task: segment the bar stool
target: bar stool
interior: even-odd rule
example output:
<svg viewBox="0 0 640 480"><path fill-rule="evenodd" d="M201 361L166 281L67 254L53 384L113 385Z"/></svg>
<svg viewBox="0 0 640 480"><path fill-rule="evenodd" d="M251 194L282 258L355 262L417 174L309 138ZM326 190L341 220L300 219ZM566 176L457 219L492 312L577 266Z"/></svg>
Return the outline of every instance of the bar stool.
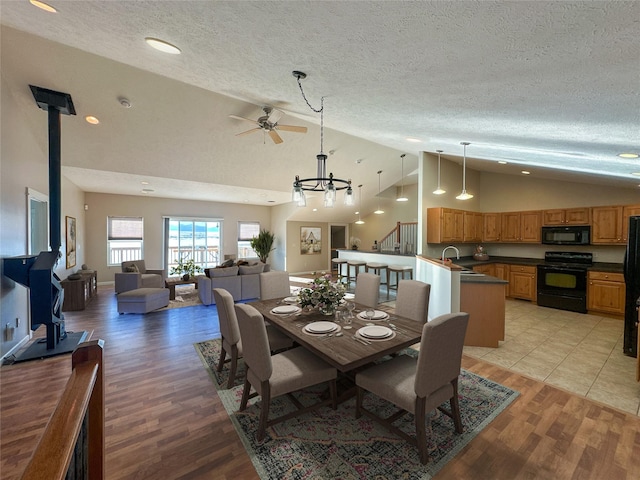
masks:
<svg viewBox="0 0 640 480"><path fill-rule="evenodd" d="M413 279L413 268L409 266L395 265L390 265L387 269L387 294L391 290L397 290L398 284L400 279L405 280L405 274L409 273L409 279ZM391 276L392 272L396 274L396 280L395 284L391 284Z"/></svg>
<svg viewBox="0 0 640 480"><path fill-rule="evenodd" d="M347 260L347 284L348 286L352 278L355 282L357 280L357 276L360 272L360 268L363 267L366 269L366 261L362 260ZM352 277L351 273L351 267L354 267L355 273Z"/></svg>
<svg viewBox="0 0 640 480"><path fill-rule="evenodd" d="M369 272L370 269L373 270L373 273L380 276L382 279L382 270L385 270L385 274L388 267L388 265L383 263L373 262L367 262L365 266L365 272ZM386 282L382 282L383 285Z"/></svg>
<svg viewBox="0 0 640 480"><path fill-rule="evenodd" d="M342 266L346 264L347 264L347 260L342 258L333 258L332 261L332 271L333 269L336 273L336 277L338 278L338 281L341 281L344 276Z"/></svg>

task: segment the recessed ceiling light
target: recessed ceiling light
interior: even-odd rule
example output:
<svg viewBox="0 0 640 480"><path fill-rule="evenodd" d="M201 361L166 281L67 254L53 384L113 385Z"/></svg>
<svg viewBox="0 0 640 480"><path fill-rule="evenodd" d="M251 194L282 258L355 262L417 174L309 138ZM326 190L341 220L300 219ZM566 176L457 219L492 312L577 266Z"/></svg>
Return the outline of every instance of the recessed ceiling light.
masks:
<svg viewBox="0 0 640 480"><path fill-rule="evenodd" d="M85 119L87 122L93 125L95 125L99 124L99 120L97 117L93 116L86 116Z"/></svg>
<svg viewBox="0 0 640 480"><path fill-rule="evenodd" d="M622 153L618 154L619 157L624 158L632 159L639 158L640 155L636 153Z"/></svg>
<svg viewBox="0 0 640 480"><path fill-rule="evenodd" d="M520 172L525 175L530 175L531 172L524 170Z"/></svg>
<svg viewBox="0 0 640 480"><path fill-rule="evenodd" d="M317 208L313 208L312 210L313 212L317 212Z"/></svg>
<svg viewBox="0 0 640 480"><path fill-rule="evenodd" d="M508 164L508 162L506 161L498 161L499 164L504 165Z"/></svg>
<svg viewBox="0 0 640 480"><path fill-rule="evenodd" d="M165 41L155 38L150 37L146 37L145 40L147 44L156 49L162 52L172 54L180 54L181 50L177 47Z"/></svg>
<svg viewBox="0 0 640 480"><path fill-rule="evenodd" d="M144 185L149 185L149 182L145 181L141 181L141 184Z"/></svg>
<svg viewBox="0 0 640 480"><path fill-rule="evenodd" d="M410 142L416 143L420 143L423 142L419 139L411 137L407 137L406 140Z"/></svg>
<svg viewBox="0 0 640 480"><path fill-rule="evenodd" d="M361 212L357 211L356 210L355 215L359 215L359 213Z"/></svg>
<svg viewBox="0 0 640 480"><path fill-rule="evenodd" d="M30 3L35 6L41 9L50 13L57 13L57 10L53 7L45 3L41 2L37 0L30 0Z"/></svg>

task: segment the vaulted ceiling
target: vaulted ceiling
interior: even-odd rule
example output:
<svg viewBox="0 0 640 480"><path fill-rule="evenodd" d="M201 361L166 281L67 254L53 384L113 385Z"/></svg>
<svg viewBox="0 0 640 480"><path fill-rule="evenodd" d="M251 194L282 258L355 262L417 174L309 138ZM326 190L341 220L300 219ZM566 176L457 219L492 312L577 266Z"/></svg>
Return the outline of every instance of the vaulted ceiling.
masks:
<svg viewBox="0 0 640 480"><path fill-rule="evenodd" d="M383 190L400 182L400 153L406 153L405 173L415 169L418 152L442 149L444 159L458 160L462 152L461 141L468 141L468 168L516 174L525 167L535 176L636 188L640 181L640 160L617 157L622 152L640 153L640 2L630 1L423 1L415 2L167 1L47 2L59 11L48 14L24 0L0 2L3 80L24 110L28 123L46 139L46 122L30 97L29 83L71 93L79 116L63 119L63 162L65 175L86 191L141 194L141 181L150 182L151 195L268 204L288 203L294 175L315 176L315 156L320 150L320 116L308 107L291 72L298 69L309 74L302 84L310 105L317 110L324 96L324 151L329 155L328 169L336 175L364 185L369 194L377 193L379 169ZM280 131L284 143L276 144L262 131L236 137L253 125L228 115L257 119L265 106L275 106L285 113L279 123L308 127L308 133ZM181 48L180 56L153 51L144 41L145 37L161 38ZM84 121L84 115L96 115L101 123L93 127ZM131 102L130 109L120 105L122 96Z"/></svg>

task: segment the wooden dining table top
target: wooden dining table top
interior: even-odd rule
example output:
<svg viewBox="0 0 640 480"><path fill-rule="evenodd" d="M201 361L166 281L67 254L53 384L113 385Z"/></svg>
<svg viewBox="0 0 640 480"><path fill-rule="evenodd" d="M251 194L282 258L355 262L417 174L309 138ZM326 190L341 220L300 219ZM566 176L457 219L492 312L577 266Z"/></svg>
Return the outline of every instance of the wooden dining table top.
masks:
<svg viewBox="0 0 640 480"><path fill-rule="evenodd" d="M407 347L420 342L423 325L413 320L395 315L392 308L378 305L377 310L384 311L390 315L388 321L380 321L372 322L358 318L357 313L366 311L366 307L356 304L351 329L344 329L344 322L336 322L341 328L341 336L312 335L304 332L303 328L310 323L320 321L335 321L334 316L325 316L316 309L311 310L303 309L299 314L287 315L275 314L271 312L273 308L284 305L281 298L262 300L247 303L259 311L269 323L293 339L299 344L341 371L347 372L372 362L386 355L397 352ZM393 338L370 341L366 344L354 339L356 332L362 327L373 324L387 327L389 322L396 327Z"/></svg>

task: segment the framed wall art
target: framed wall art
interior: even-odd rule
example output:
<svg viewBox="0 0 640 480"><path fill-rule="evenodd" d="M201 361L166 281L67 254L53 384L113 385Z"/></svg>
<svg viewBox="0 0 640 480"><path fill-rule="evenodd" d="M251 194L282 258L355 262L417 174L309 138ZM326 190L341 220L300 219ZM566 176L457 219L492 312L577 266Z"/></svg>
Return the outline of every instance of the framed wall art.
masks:
<svg viewBox="0 0 640 480"><path fill-rule="evenodd" d="M320 254L322 250L321 233L321 227L301 227L300 247L300 251L301 255Z"/></svg>
<svg viewBox="0 0 640 480"><path fill-rule="evenodd" d="M66 268L68 269L74 267L76 264L76 217L66 216Z"/></svg>

